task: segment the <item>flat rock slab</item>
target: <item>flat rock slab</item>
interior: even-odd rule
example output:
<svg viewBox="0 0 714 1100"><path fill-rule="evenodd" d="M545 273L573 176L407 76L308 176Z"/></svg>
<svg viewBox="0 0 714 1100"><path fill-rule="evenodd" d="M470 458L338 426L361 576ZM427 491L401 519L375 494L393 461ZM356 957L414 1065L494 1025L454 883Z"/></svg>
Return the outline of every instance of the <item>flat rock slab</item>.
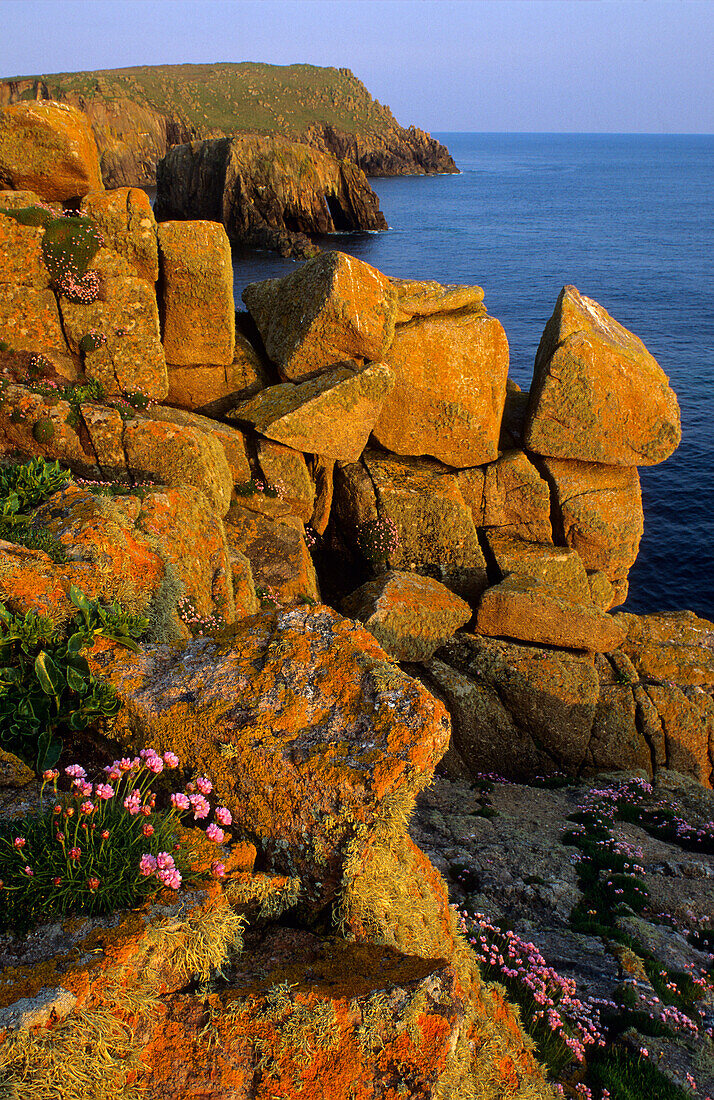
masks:
<svg viewBox="0 0 714 1100"><path fill-rule="evenodd" d="M547 324L538 349L524 436L525 446L539 455L624 466L648 466L664 461L678 447L681 437L680 414L676 396L669 386L669 380L639 338L619 324L596 302L580 294L574 286L565 286L561 292L553 314Z"/></svg>
<svg viewBox="0 0 714 1100"><path fill-rule="evenodd" d="M577 551L568 548L552 546L552 543L532 541L504 534L499 527L485 532L488 544L503 579L511 573L527 575L545 584L556 594L575 603L587 605L592 602L591 589L585 569Z"/></svg>
<svg viewBox="0 0 714 1100"><path fill-rule="evenodd" d="M340 252L325 252L308 261L297 271L282 278L251 284L244 291L242 297L261 334L268 356L276 363L283 379L300 380L348 359L381 360L393 341L396 293L390 280L368 264Z"/></svg>
<svg viewBox="0 0 714 1100"><path fill-rule="evenodd" d="M395 377L391 368L384 363L371 363L363 367L354 363L350 365L337 365L315 377L297 384L286 382L263 390L254 397L234 407L227 415L229 420L252 424L259 433L300 451L347 462L355 462L362 453L385 400L393 388Z"/></svg>
<svg viewBox="0 0 714 1100"><path fill-rule="evenodd" d="M594 606L575 603L565 598L541 581L525 574L510 573L501 583L486 590L482 597L476 615L476 628L480 633L492 636L512 638L521 641L565 647L570 649L609 653L621 644L625 636L624 628L613 618Z"/></svg>
<svg viewBox="0 0 714 1100"><path fill-rule="evenodd" d="M362 586L342 601L342 609L345 614L362 622L390 655L399 661L413 661L428 660L439 647L473 616L470 606L438 581L415 574L396 571L390 571Z"/></svg>
<svg viewBox="0 0 714 1100"><path fill-rule="evenodd" d="M450 284L443 285L433 281L425 281L391 278L397 294L397 302L396 323L402 323L418 316L425 316L437 313L447 313L470 306L478 305L483 302L484 292L481 287Z"/></svg>

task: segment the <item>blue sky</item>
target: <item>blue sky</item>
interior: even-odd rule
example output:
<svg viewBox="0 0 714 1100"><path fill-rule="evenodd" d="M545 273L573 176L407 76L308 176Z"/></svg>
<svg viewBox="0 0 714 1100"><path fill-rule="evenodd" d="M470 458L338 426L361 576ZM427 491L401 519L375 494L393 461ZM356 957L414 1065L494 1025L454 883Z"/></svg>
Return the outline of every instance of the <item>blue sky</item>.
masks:
<svg viewBox="0 0 714 1100"><path fill-rule="evenodd" d="M281 64L304 62L350 68L379 100L389 105L402 125L414 123L428 130L714 133L714 0L0 0L0 77L148 64L252 60Z"/></svg>

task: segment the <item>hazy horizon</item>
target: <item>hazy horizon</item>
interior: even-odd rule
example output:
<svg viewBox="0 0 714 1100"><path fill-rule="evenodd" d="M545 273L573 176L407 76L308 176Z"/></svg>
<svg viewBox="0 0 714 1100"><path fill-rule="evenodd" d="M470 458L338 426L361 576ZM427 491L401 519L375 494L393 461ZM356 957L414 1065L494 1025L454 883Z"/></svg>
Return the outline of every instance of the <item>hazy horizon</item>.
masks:
<svg viewBox="0 0 714 1100"><path fill-rule="evenodd" d="M416 125L430 132L549 133L711 134L714 130L714 102L711 59L714 54L714 4L706 0L481 0L114 0L0 0L0 70L7 78L160 64L208 64L257 60L271 65L308 64L350 68L375 98L389 105L400 125Z"/></svg>

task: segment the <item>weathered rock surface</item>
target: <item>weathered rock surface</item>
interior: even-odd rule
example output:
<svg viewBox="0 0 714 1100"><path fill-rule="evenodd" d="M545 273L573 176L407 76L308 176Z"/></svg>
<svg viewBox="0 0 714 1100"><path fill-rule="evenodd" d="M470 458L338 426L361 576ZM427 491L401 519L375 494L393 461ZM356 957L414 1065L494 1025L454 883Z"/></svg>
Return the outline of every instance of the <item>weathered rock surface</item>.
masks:
<svg viewBox="0 0 714 1100"><path fill-rule="evenodd" d="M430 578L392 570L356 590L341 602L343 613L362 622L390 656L399 661L425 661L460 628L471 619L472 613L468 604L452 593L443 585Z"/></svg>
<svg viewBox="0 0 714 1100"><path fill-rule="evenodd" d="M396 385L386 399L372 433L378 444L400 455L430 455L455 467L474 466L497 458L500 423L504 408L508 367L508 345L503 328L497 320L488 316L482 306L477 305L453 312L431 314L396 326L393 342L382 358L396 373Z"/></svg>
<svg viewBox="0 0 714 1100"><path fill-rule="evenodd" d="M381 360L393 341L396 294L390 280L369 265L343 253L332 252L322 254L307 262L297 271L282 278L251 284L244 291L242 297L261 335L268 355L277 365L282 378L295 381L303 379L349 359Z"/></svg>
<svg viewBox="0 0 714 1100"><path fill-rule="evenodd" d="M531 577L544 583L552 592L575 603L588 604L593 602L588 577L577 551L554 546L548 543L531 542L502 533L502 528L487 531L488 544L502 578L514 573Z"/></svg>
<svg viewBox="0 0 714 1100"><path fill-rule="evenodd" d="M666 376L639 339L613 319L602 306L579 293L575 287L565 286L561 292L538 349L524 437L525 447L541 455L628 467L653 465L664 460L678 447L681 437L679 405Z"/></svg>
<svg viewBox="0 0 714 1100"><path fill-rule="evenodd" d="M491 587L483 594L476 615L476 629L483 634L517 639L523 641L600 652L609 652L617 648L625 638L623 626L594 606L572 602L556 592L541 580L513 572L497 585Z"/></svg>
<svg viewBox="0 0 714 1100"><path fill-rule="evenodd" d="M60 201L81 196L103 187L96 144L87 117L73 106L52 102L24 101L8 105L0 114L0 186L17 190L31 190L45 200Z"/></svg>
<svg viewBox="0 0 714 1100"><path fill-rule="evenodd" d="M264 389L253 398L236 406L226 414L230 420L252 424L263 435L301 451L347 462L355 462L364 450L372 427L394 384L394 372L384 363L371 363L361 367L356 364L337 366L299 384L288 382Z"/></svg>
<svg viewBox="0 0 714 1100"><path fill-rule="evenodd" d="M133 187L123 187L108 191L90 192L82 199L81 212L92 218L102 232L105 244L124 257L135 269L138 276L144 279L153 286L157 281L159 272L158 265L157 229L150 199L144 190Z"/></svg>
<svg viewBox="0 0 714 1100"><path fill-rule="evenodd" d="M403 323L411 320L417 316L426 316L436 313L444 313L476 306L483 302L484 292L482 288L477 286L451 285L445 286L434 281L425 281L391 278L397 293L397 310L395 319L396 323Z"/></svg>
<svg viewBox="0 0 714 1100"><path fill-rule="evenodd" d="M346 844L355 837L360 822L369 827L386 808L382 803L388 793L400 789L408 796L425 783L448 743L449 723L444 707L392 663L369 632L322 604L312 608L261 613L236 624L228 637L195 639L180 651L167 646L145 647L141 654L119 654L112 644L92 656L96 670L108 676L124 702L112 735L133 743L138 732L159 750L168 737L181 759L188 759L212 777L216 796L230 809L236 829L261 847L266 869L302 876L308 909L314 914L332 900L341 878ZM185 720L187 691L192 699L189 722Z"/></svg>
<svg viewBox="0 0 714 1100"><path fill-rule="evenodd" d="M228 366L233 362L235 343L235 309L233 297L233 272L230 245L224 229L219 223L207 221L166 221L157 228L162 280L162 325L165 354L168 361L174 365L209 364Z"/></svg>
<svg viewBox="0 0 714 1100"><path fill-rule="evenodd" d="M558 459L543 460L543 469L554 496L554 539L562 545L570 546L577 551L586 569L601 571L613 584L614 596L610 606L624 603L628 590L627 573L636 559L644 524L639 476L635 467L620 467Z"/></svg>
<svg viewBox="0 0 714 1100"><path fill-rule="evenodd" d="M460 489L472 512L476 526L499 535L514 537L535 542L550 542L552 537L550 517L550 497L547 484L523 451L510 449L501 452L496 460L488 463L485 469L477 467L460 471L458 477Z"/></svg>
<svg viewBox="0 0 714 1100"><path fill-rule="evenodd" d="M280 606L302 604L303 595L315 601L321 600L319 584L305 538L305 529L301 520L286 508L282 516L271 517L242 505L243 497L232 504L225 522L226 536L232 563L234 582L239 584L244 573L244 560L249 560L255 589L265 590L266 598L276 601Z"/></svg>
<svg viewBox="0 0 714 1100"><path fill-rule="evenodd" d="M347 230L376 230L388 228L377 199L361 169L351 163L285 138L247 134L173 147L157 165L157 220L199 218L222 222L231 241L251 246L277 249L283 255L296 255L303 258L315 251L305 235Z"/></svg>
<svg viewBox="0 0 714 1100"><path fill-rule="evenodd" d="M209 364L191 364L185 367L167 363L168 383L169 387L166 402L177 407L194 410L206 416L221 417L238 402L256 394L263 388L273 384L273 379L269 374L263 361L246 337L236 330L234 354L231 364L224 366Z"/></svg>

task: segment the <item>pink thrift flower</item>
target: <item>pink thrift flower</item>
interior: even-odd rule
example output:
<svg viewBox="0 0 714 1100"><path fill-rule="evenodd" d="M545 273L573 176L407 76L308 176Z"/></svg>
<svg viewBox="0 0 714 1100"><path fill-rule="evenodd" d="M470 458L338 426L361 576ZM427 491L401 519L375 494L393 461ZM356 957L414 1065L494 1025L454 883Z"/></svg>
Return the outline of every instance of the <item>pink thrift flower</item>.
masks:
<svg viewBox="0 0 714 1100"><path fill-rule="evenodd" d="M178 767L179 763L179 759L177 755L172 752L165 752L163 755L163 760L167 768L171 768L172 769Z"/></svg>
<svg viewBox="0 0 714 1100"><path fill-rule="evenodd" d="M206 830L206 834L209 839L217 843L221 843L224 839L224 831L214 824L210 824Z"/></svg>
<svg viewBox="0 0 714 1100"><path fill-rule="evenodd" d="M211 872L214 877L221 877L225 875L225 866L222 862L214 861L211 866Z"/></svg>
<svg viewBox="0 0 714 1100"><path fill-rule="evenodd" d="M13 843L15 847L19 849L24 847L26 843L26 839L21 837L16 837Z"/></svg>
<svg viewBox="0 0 714 1100"><path fill-rule="evenodd" d="M124 800L123 805L130 815L135 815L139 812L141 805L141 791L137 788L128 796Z"/></svg>
<svg viewBox="0 0 714 1100"><path fill-rule="evenodd" d="M88 884L90 891L94 892L99 887L100 881L97 877L92 877L88 879Z"/></svg>
<svg viewBox="0 0 714 1100"><path fill-rule="evenodd" d="M140 814L144 816L149 816L152 811L150 805L142 805L139 810Z"/></svg>
<svg viewBox="0 0 714 1100"><path fill-rule="evenodd" d="M157 861L154 855L146 854L141 857L139 867L140 873L144 876L148 876L152 874L156 871Z"/></svg>
<svg viewBox="0 0 714 1100"><path fill-rule="evenodd" d="M210 806L207 800L200 794L194 794L189 796L189 801L193 810L194 816L194 820L198 820L207 817L210 812Z"/></svg>
<svg viewBox="0 0 714 1100"><path fill-rule="evenodd" d="M164 763L160 756L155 754L145 757L144 764L147 769L155 774L158 774L163 771Z"/></svg>
<svg viewBox="0 0 714 1100"><path fill-rule="evenodd" d="M95 796L100 799L107 800L113 796L115 790L108 784L103 784L96 784L94 792Z"/></svg>
<svg viewBox="0 0 714 1100"><path fill-rule="evenodd" d="M215 816L221 825L228 826L232 823L232 816L229 810L225 807L218 806L215 810Z"/></svg>
<svg viewBox="0 0 714 1100"><path fill-rule="evenodd" d="M78 778L73 781L73 785L76 789L74 793L84 797L86 797L92 793L92 785L81 778Z"/></svg>
<svg viewBox="0 0 714 1100"><path fill-rule="evenodd" d="M65 774L75 778L86 778L86 772L81 766L74 764L76 765L71 765L65 768Z"/></svg>
<svg viewBox="0 0 714 1100"><path fill-rule="evenodd" d="M81 853L81 849L78 847L74 847L70 849L69 854L70 858L74 860L79 860Z"/></svg>
<svg viewBox="0 0 714 1100"><path fill-rule="evenodd" d="M207 777L198 777L196 780L196 786L201 794L206 795L210 794L213 788L212 782Z"/></svg>
<svg viewBox="0 0 714 1100"><path fill-rule="evenodd" d="M95 809L95 805L90 801L86 801L81 804L80 809L81 812L87 814L92 813Z"/></svg>
<svg viewBox="0 0 714 1100"><path fill-rule="evenodd" d="M29 866L25 866L24 870L27 875L29 876L33 876L35 874L34 873Z"/></svg>
<svg viewBox="0 0 714 1100"><path fill-rule="evenodd" d="M164 851L159 853L156 858L157 866L162 870L168 869L172 870L175 866L173 857L167 852Z"/></svg>
<svg viewBox="0 0 714 1100"><path fill-rule="evenodd" d="M102 831L100 835L103 840L105 840L109 838L109 831L105 829L105 830Z"/></svg>
<svg viewBox="0 0 714 1100"><path fill-rule="evenodd" d="M148 838L153 835L154 831L154 827L149 823L145 823L142 827L142 832L144 836Z"/></svg>
<svg viewBox="0 0 714 1100"><path fill-rule="evenodd" d="M164 885L175 890L178 890L181 884L182 878L179 872L175 869L165 869L156 872L156 876L162 883Z"/></svg>
<svg viewBox="0 0 714 1100"><path fill-rule="evenodd" d="M57 876L52 879L52 884L56 887L60 886L62 881L61 877Z"/></svg>
<svg viewBox="0 0 714 1100"><path fill-rule="evenodd" d="M47 781L53 780L59 777L59 771L56 769L51 769L43 772L43 780Z"/></svg>
<svg viewBox="0 0 714 1100"><path fill-rule="evenodd" d="M171 802L174 807L184 810L189 809L190 804L187 796L182 793L171 794Z"/></svg>

